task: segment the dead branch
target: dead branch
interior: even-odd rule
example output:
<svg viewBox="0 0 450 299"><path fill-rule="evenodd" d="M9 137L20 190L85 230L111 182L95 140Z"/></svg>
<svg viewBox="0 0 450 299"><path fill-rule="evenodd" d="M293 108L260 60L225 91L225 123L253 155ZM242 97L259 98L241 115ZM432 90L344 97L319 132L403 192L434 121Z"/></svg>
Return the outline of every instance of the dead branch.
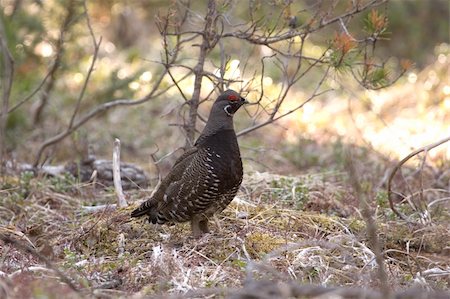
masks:
<svg viewBox="0 0 450 299"><path fill-rule="evenodd" d="M189 116L186 128L186 147L192 146L194 141L195 129L197 118L197 113L199 105L203 74L205 60L208 53L214 46L218 42L218 38L215 32L215 23L217 11L216 10L216 4L214 0L208 0L208 10L205 19L204 30L202 36L202 42L200 46L200 51L198 61L194 69L194 89L193 94L189 102Z"/></svg>
<svg viewBox="0 0 450 299"><path fill-rule="evenodd" d="M38 167L43 153L46 148L59 142L70 135L80 127L99 114L112 108L118 106L129 106L138 105L154 99L162 95L174 86L178 87L178 83L186 79L189 75L189 73L185 75L177 81L175 81L173 85L160 89L160 85L168 71L168 66L156 81L152 89L148 94L137 100L129 99L119 99L104 103L94 108L76 120L75 117L79 109L76 108L70 122L69 126L63 131L56 135L45 140L40 146L34 162L34 167ZM94 66L101 40L97 43L91 27L87 10L86 11L87 22L94 45L94 56L82 89L78 98L77 105L78 106L84 96L85 91L90 78L90 76L94 69ZM166 65L172 65L176 58L175 54L170 60L165 62Z"/></svg>
<svg viewBox="0 0 450 299"><path fill-rule="evenodd" d="M118 207L124 207L128 206L128 204L125 198L122 188L120 170L120 140L116 138L114 142L113 155L112 161L113 163L113 177L114 185L118 201L117 202Z"/></svg>
<svg viewBox="0 0 450 299"><path fill-rule="evenodd" d="M182 45L186 40L181 41L181 35L177 35L176 38L175 47L170 50L169 47L168 35L164 34L168 32L169 22L169 16L162 22L158 23L159 27L160 34L162 35L163 41L163 47L165 56L165 60L163 64L168 74L173 82L177 88L180 94L186 102L188 101L187 97L182 90L177 81L170 70L177 58ZM183 20L187 19L187 14L184 14ZM190 71L194 71L190 69Z"/></svg>
<svg viewBox="0 0 450 299"><path fill-rule="evenodd" d="M105 204L107 205L89 206L82 206L81 209L81 213L96 213L102 211L102 212L106 210L114 210L118 207L117 206L116 204Z"/></svg>
<svg viewBox="0 0 450 299"><path fill-rule="evenodd" d="M49 71L42 80L32 92L27 96L21 100L16 104L8 110L8 113L11 113L20 107L31 99L32 99L35 94L43 87L47 80L50 76L50 71Z"/></svg>
<svg viewBox="0 0 450 299"><path fill-rule="evenodd" d="M117 240L118 256L119 258L123 256L125 251L125 241L126 243L125 235L122 233L121 233L117 236Z"/></svg>
<svg viewBox="0 0 450 299"><path fill-rule="evenodd" d="M263 122L244 129L236 134L238 137L246 134L265 126L270 124L286 116L291 114L296 111L300 109L310 101L326 92L330 90L326 90L322 92L318 92L319 89L323 84L328 75L328 72L330 68L329 66L327 70L325 73L322 77L322 78L316 86L316 87L311 96L296 107L286 112L279 115L275 116L276 114L279 110L280 106L279 105L278 110L274 111L268 119ZM285 97L287 96L287 92L284 96Z"/></svg>
<svg viewBox="0 0 450 299"><path fill-rule="evenodd" d="M354 5L351 10L333 18L326 20L322 17L314 28L311 24L307 22L296 30L292 30L279 34L273 34L269 31L263 31L263 33L257 33L259 28L256 22L249 25L247 29L233 32L224 33L221 37L232 37L245 40L253 44L268 45L294 38L294 37L312 33L320 30L332 24L340 22L340 20L356 15L370 8L379 6L388 2L388 0L372 0L363 5ZM314 22L315 17L311 18Z"/></svg>
<svg viewBox="0 0 450 299"><path fill-rule="evenodd" d="M143 103L154 99L160 96L169 90L173 85L169 86L164 89L159 89L159 87L166 73L167 72L163 72L155 83L154 87L152 89L148 94L141 98L136 100L130 99L119 99L108 102L95 107L90 111L75 121L72 127L68 128L62 132L44 141L40 146L38 150L34 164L35 168L39 165L43 152L46 148L57 143L74 132L80 127L93 118L99 114L110 109L114 107L121 106L129 106L138 105Z"/></svg>
<svg viewBox="0 0 450 299"><path fill-rule="evenodd" d="M85 79L74 109L73 113L68 126L69 128L73 126L74 121L80 108L81 102L85 94L86 89L92 73L93 73L94 67L97 59L100 46L102 41L102 36L97 43L97 41L91 25L90 20L89 14L87 8L85 0L83 4L85 11L86 22L87 24L94 48L94 54Z"/></svg>
<svg viewBox="0 0 450 299"><path fill-rule="evenodd" d="M448 136L436 142L422 147L415 150L409 154L399 162L396 164L388 178L387 193L389 204L392 211L400 218L408 222L410 221L406 216L399 212L395 207L392 197L392 181L395 175L400 168L409 160L413 157L422 152L426 153L430 150L443 144L450 140L450 136Z"/></svg>
<svg viewBox="0 0 450 299"><path fill-rule="evenodd" d="M46 106L51 93L55 85L56 81L56 73L60 66L64 51L65 36L67 33L74 17L75 12L76 0L71 0L67 5L67 11L61 26L58 39L55 46L55 51L56 55L52 65L49 71L49 79L46 83L44 90L39 100L38 105L34 113L33 118L33 124L37 124L41 122L42 114Z"/></svg>
<svg viewBox="0 0 450 299"><path fill-rule="evenodd" d="M325 92L314 91L313 95L293 109L285 113L280 113L293 85L302 79L314 69L326 65L325 75L320 82L319 87L323 84L332 65L328 56L331 46L323 50L321 57L311 57L304 54L304 47L306 39L309 35L326 27L339 22L348 33L346 23L354 16L368 9L384 4L388 0L372 0L363 4L355 2L345 11L336 16L332 16L336 1L330 6L325 7L322 0L308 8L314 10L310 19L301 26L286 29L284 10L289 8L290 3L286 2L282 7L273 17L270 23L264 18L254 19L252 4L249 9L250 22L236 23L225 13L216 9L214 1L208 1L208 9L204 17L189 6L189 2L178 5L179 9L171 10L159 25L160 32L163 39L163 47L166 55L164 65L173 82L176 81L169 68L175 66L188 69L194 74L194 83L193 94L190 101L182 90L180 86L176 85L188 108L187 115L183 115L179 112L183 122L179 125L186 137L185 147L192 145L197 119L202 119L197 110L202 102L199 100L202 77L208 78L216 89L224 89L227 85L237 82L244 82L245 88L250 89L254 79L244 80L224 79L228 59L224 47L224 39L238 39L256 47L265 46L272 50L274 54L265 56L262 60L262 70L258 73L261 77L259 92L260 96L254 116L252 125L238 133L239 137L271 123L300 109L309 101ZM271 57L277 60L272 63L280 69L283 78L282 84L277 97L268 104L261 105L264 97L264 60ZM167 63L168 59L177 56L186 42L187 45L200 47L199 57L194 68L185 63ZM205 61L217 44L219 48L220 64L214 73L205 70ZM196 21L203 21L204 26L202 30L183 29L183 25L189 16ZM200 44L194 44L194 39L201 37ZM357 43L366 44L369 39L363 39ZM266 119L261 122L262 115L266 113ZM170 40L175 44L171 48L169 45ZM249 60L250 54L245 63L244 70ZM174 17L174 14L181 14L179 18ZM253 78L258 74L254 72Z"/></svg>

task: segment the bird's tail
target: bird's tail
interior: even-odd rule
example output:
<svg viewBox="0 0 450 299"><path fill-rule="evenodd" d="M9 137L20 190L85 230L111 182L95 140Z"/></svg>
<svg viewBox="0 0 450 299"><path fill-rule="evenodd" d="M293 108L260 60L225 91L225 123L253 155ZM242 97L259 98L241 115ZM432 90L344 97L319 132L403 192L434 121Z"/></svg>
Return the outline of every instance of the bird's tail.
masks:
<svg viewBox="0 0 450 299"><path fill-rule="evenodd" d="M139 207L131 212L131 217L140 217L146 215L151 215L152 211L154 208L154 204L152 200L148 200L144 202L139 206Z"/></svg>

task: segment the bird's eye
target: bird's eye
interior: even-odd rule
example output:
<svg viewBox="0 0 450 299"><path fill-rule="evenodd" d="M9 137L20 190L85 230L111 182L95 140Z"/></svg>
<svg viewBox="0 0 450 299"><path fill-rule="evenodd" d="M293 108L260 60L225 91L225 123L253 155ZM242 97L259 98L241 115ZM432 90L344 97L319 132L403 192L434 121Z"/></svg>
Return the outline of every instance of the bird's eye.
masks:
<svg viewBox="0 0 450 299"><path fill-rule="evenodd" d="M235 101L239 98L235 95L229 95L228 98L228 100L233 101Z"/></svg>

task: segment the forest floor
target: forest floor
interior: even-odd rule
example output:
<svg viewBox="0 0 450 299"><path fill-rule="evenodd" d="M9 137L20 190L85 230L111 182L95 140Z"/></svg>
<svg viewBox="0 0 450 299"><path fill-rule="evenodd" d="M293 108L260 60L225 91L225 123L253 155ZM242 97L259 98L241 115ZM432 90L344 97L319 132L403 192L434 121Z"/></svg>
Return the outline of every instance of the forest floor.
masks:
<svg viewBox="0 0 450 299"><path fill-rule="evenodd" d="M220 298L226 296L245 298L245 292L266 294L270 298L288 298L303 294L306 299L322 293L322 298L354 298L341 289L323 289L318 286L358 287L367 298L383 298L369 291L381 288L374 251L366 230L366 223L361 214L357 197L347 184L343 173L333 172L291 177L254 172L245 176L242 188L237 197L227 209L211 222L211 233L197 239L191 237L189 224L162 226L149 224L143 219L130 219L130 211L148 194L149 190L127 191L129 207L104 209L94 212L88 211L83 207L116 203L114 190L101 190L90 184L78 184L69 177L37 178L25 173L18 177L10 177L3 183L0 213L0 231L4 242L0 243L0 297L17 298L69 298L92 297L106 298L159 296L163 298L169 294L183 298ZM388 205L385 193L376 197L377 204L375 211L379 241L382 247L389 288L397 293L415 286L422 290L448 290L450 285L450 228L448 220L448 209L425 224L414 222L407 223L394 215ZM319 289L294 289L292 281L299 285L315 285ZM241 288L266 281L264 286L257 285L249 291ZM441 293L442 299L450 293Z"/></svg>

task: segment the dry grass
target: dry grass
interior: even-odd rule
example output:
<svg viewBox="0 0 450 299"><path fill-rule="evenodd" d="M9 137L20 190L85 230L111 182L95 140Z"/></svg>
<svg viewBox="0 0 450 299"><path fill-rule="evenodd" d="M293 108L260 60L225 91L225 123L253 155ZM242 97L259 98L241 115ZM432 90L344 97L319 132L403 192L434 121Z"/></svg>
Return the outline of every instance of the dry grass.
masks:
<svg viewBox="0 0 450 299"><path fill-rule="evenodd" d="M349 286L378 289L375 258L366 237L365 224L359 213L359 209L342 173L289 177L272 175L265 173L255 173L245 177L243 187L237 198L212 224L212 233L197 239L191 238L188 223L171 226L159 226L129 218L132 207L82 214L82 205L102 204L115 201L113 192L95 190L90 186L73 185L73 182L22 177L21 182L10 178L9 189L2 190L0 214L0 233L34 250L38 255L25 251L14 244L1 243L0 286L2 294L12 298L43 296L50 299L61 295L72 297L97 296L109 298L124 296L140 297L166 294L179 295L190 291L191 297L226 296L239 296L236 290L246 283L250 286L257 281L280 281L289 285L293 282L326 286ZM450 269L449 249L450 230L448 221L436 221L427 226L406 224L391 217L387 209L380 207L377 211L377 220L391 288L396 292L416 285L425 289L448 290ZM55 272L39 259L39 255L45 256L72 281L80 293L75 292L60 282ZM131 203L144 196L145 190L128 193Z"/></svg>
<svg viewBox="0 0 450 299"><path fill-rule="evenodd" d="M398 298L449 298L450 280L450 181L448 144L411 161L400 170L393 183L396 206L411 222L398 219L389 208L385 188L392 160L403 157L413 149L447 136L450 111L450 57L448 45L442 44L434 62L420 72L411 72L404 82L382 91L359 93L343 78L343 86L349 95L346 105L341 93L331 93L319 101L313 101L277 124L240 140L246 171L253 169L245 178L238 197L225 211L212 221L212 233L197 239L191 238L189 225L159 226L129 217L131 210L148 194L149 190L130 191L126 193L130 207L87 213L82 207L115 203L113 190L99 190L88 184L80 184L70 177L54 178L35 178L27 174L0 177L0 253L0 298L121 298L167 297L180 298L382 298L376 260L358 198L362 193L366 196L375 218L389 285ZM86 132L61 143L53 158L65 161L74 159L85 138L99 148L97 154L110 157L111 135L120 136L124 141L124 160L132 160L145 167L149 156L158 141L164 154L178 147L182 133L166 125L173 120L167 114L179 104L162 100L135 110L127 109L113 111L107 116L86 125ZM355 195L343 164L342 153L348 141L359 146L352 157L360 174L361 194ZM15 155L26 160L34 155L35 139L19 137ZM53 129L61 128L69 116L55 105ZM307 96L300 90L293 90L286 104L295 106ZM257 172L268 167L275 172L313 174L294 176L283 176ZM250 115L242 114L236 126L241 129ZM173 155L160 166L163 173L168 170ZM171 101L178 97L175 90L168 93ZM141 85L144 95L152 85ZM443 293L428 293L435 290Z"/></svg>

